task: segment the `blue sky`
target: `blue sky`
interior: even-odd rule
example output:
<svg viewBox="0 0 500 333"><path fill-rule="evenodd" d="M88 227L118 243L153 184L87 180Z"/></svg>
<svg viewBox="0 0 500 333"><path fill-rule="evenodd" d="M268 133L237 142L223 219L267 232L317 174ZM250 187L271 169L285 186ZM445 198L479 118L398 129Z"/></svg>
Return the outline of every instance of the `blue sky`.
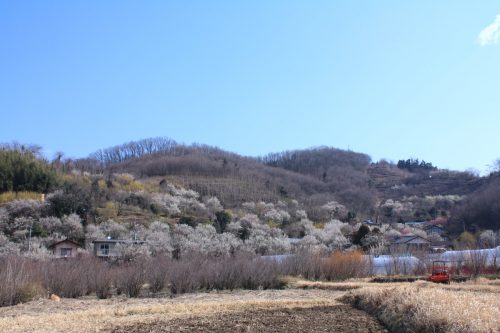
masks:
<svg viewBox="0 0 500 333"><path fill-rule="evenodd" d="M494 1L166 1L0 1L0 142L17 141L42 145L49 156L59 150L73 157L83 157L98 149L140 138L167 136L184 143L197 142L252 156L278 151L324 145L368 153L375 161L383 157L392 160L413 157L427 160L442 168L487 170L487 165L500 156L500 97L498 81L500 77L500 2Z"/></svg>

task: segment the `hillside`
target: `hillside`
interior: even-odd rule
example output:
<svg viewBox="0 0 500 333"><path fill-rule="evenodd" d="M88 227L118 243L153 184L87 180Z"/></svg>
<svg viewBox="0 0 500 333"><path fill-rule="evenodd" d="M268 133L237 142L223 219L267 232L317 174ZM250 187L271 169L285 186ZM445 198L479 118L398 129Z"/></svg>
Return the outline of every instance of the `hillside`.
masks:
<svg viewBox="0 0 500 333"><path fill-rule="evenodd" d="M323 204L332 200L340 202L357 214L368 215L376 208L377 204L388 199L399 200L412 196L465 195L478 189L485 180L467 173L448 170L438 170L427 172L410 172L387 162L373 163L368 155L360 153L332 148L324 147L270 154L259 158L249 158L213 147L201 145L184 146L166 138L155 145L148 140L133 142L99 151L91 155L92 164L87 160L78 160L75 165L91 165L102 173L117 172L128 172L141 179L156 178L159 182L163 179L196 191L203 195L217 196L225 206L235 207L244 202L253 201L275 201L285 199L296 199L306 202L310 206ZM142 149L143 144L156 149Z"/></svg>
<svg viewBox="0 0 500 333"><path fill-rule="evenodd" d="M417 220L449 219L455 227L450 229L459 232L458 226L471 226L472 230L490 228L496 230L498 226L494 201L484 199L496 196L498 184L494 175L487 177L478 177L468 173L434 168L431 163L421 163L425 168L406 169L384 161L373 163L367 154L325 147L275 153L259 158L246 157L214 147L199 144L184 145L167 138L150 138L100 150L86 158L74 160L59 158L49 161L37 156L36 152L7 145L2 149L2 160L4 192L0 198L0 203L17 198L39 198L39 179L44 181L44 193L48 194L49 206L29 216L36 219L51 215L61 219L73 213L78 214L84 223L101 223L110 219L129 225L139 223L147 225L152 221L159 220L174 224L181 220L193 226L199 223L212 223L219 208L230 210L240 218L250 213L291 235L302 235L306 232L302 219L322 225L333 218L345 222L358 222L368 219L389 223ZM25 213L16 213L18 208L7 208L9 223L16 224L15 219ZM17 230L13 227L5 229L9 235ZM17 188L28 192L19 197ZM22 178L28 174L36 175L31 178ZM182 194L187 190L196 194ZM476 221L478 217L485 221Z"/></svg>
<svg viewBox="0 0 500 333"><path fill-rule="evenodd" d="M400 199L406 196L446 195L466 195L475 191L485 182L485 180L465 172L460 172L448 170L439 170L421 173L413 173L398 168L394 165L386 163L374 163L367 168L367 172L371 183L381 198L389 198Z"/></svg>
<svg viewBox="0 0 500 333"><path fill-rule="evenodd" d="M410 170L402 168L398 165L382 161L373 163L367 154L327 147L321 147L270 154L257 158L246 157L214 147L197 144L187 146L165 138L151 138L105 149L92 154L89 159L76 161L75 166L86 165L104 174L117 173L131 173L141 181L167 182L197 191L202 196L215 196L227 208L237 208L246 202L275 202L294 199L300 202L311 219L322 220L324 216L321 207L330 202L337 202L345 207L348 212L359 219L379 217L382 221L391 222L412 219L433 219L439 214L449 217L458 199L477 192L491 182L491 178L475 176L469 173L435 168L429 162L430 168ZM409 209L395 210L389 215L384 207L389 202L409 206ZM446 196L450 197L451 203L436 204L434 198L441 200Z"/></svg>

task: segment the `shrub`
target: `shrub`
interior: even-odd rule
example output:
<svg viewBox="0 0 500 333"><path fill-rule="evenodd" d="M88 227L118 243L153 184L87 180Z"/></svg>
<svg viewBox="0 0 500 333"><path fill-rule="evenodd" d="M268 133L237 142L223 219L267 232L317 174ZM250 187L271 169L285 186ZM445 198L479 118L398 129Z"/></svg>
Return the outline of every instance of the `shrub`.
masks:
<svg viewBox="0 0 500 333"><path fill-rule="evenodd" d="M283 283L279 278L281 274L279 267L279 263L274 262L265 260L261 258L260 258L247 262L242 271L245 273L242 276L243 282L240 287L247 289L270 289L274 288L279 289L283 287Z"/></svg>
<svg viewBox="0 0 500 333"><path fill-rule="evenodd" d="M61 297L76 298L84 295L89 292L89 288L88 277L89 267L80 260L59 260L53 261L44 262L42 267L43 277L43 284L47 292L56 294Z"/></svg>
<svg viewBox="0 0 500 333"><path fill-rule="evenodd" d="M43 294L43 290L41 286L38 265L32 260L16 256L0 258L0 306L8 306L31 300Z"/></svg>
<svg viewBox="0 0 500 333"><path fill-rule="evenodd" d="M367 276L369 272L369 268L368 261L365 259L360 251L344 252L336 251L325 260L323 275L326 280L344 280L349 278L353 278Z"/></svg>
<svg viewBox="0 0 500 333"><path fill-rule="evenodd" d="M295 255L287 258L282 264L281 270L285 275L300 276L306 279L317 280L322 277L322 271L323 259L318 255L314 253L307 251L301 251Z"/></svg>
<svg viewBox="0 0 500 333"><path fill-rule="evenodd" d="M16 292L14 299L15 299L16 303L23 303L28 302L44 295L45 291L42 286L41 283L37 282L27 282L19 287Z"/></svg>
<svg viewBox="0 0 500 333"><path fill-rule="evenodd" d="M168 282L168 274L170 266L173 261L169 258L164 256L160 256L149 261L147 269L147 278L149 286L149 291L155 294L162 291Z"/></svg>
<svg viewBox="0 0 500 333"><path fill-rule="evenodd" d="M89 291L91 290L96 293L97 298L102 299L106 299L111 297L111 292L113 280L113 271L109 265L105 262L99 261L98 259L94 259L90 262L89 269Z"/></svg>
<svg viewBox="0 0 500 333"><path fill-rule="evenodd" d="M200 267L192 264L196 261L188 260L184 260L182 261L177 261L173 262L171 268L169 272L170 290L172 294L179 294L184 293L191 292L197 289L199 285L196 276L197 273L200 269Z"/></svg>
<svg viewBox="0 0 500 333"><path fill-rule="evenodd" d="M169 271L170 285L170 289L173 294L177 294L196 291L197 290L222 290L227 289L231 290L240 288L247 289L261 289L278 288L283 285L279 279L280 274L279 263L249 256L235 256L237 257L201 258L193 258L176 261L173 262Z"/></svg>
<svg viewBox="0 0 500 333"><path fill-rule="evenodd" d="M146 281L146 266L142 261L138 261L117 267L115 280L116 286L121 292L125 292L128 297L138 297L142 288Z"/></svg>
<svg viewBox="0 0 500 333"><path fill-rule="evenodd" d="M306 279L315 280L344 280L350 278L368 276L370 272L370 262L364 258L362 252L358 251L348 252L343 252L337 251L325 258L315 253L307 251L302 251L295 255L289 257L283 261L280 268L283 275L300 276Z"/></svg>

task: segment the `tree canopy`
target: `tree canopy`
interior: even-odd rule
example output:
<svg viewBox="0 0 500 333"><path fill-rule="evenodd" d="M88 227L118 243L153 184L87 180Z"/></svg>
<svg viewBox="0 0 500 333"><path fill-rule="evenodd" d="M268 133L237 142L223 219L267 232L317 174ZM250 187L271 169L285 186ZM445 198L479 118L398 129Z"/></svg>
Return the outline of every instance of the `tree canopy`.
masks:
<svg viewBox="0 0 500 333"><path fill-rule="evenodd" d="M432 163L424 161L424 160L420 161L417 159L409 158L411 159L403 160L399 160L397 164L397 167L401 169L406 169L411 172L420 171L428 171L437 170L437 167L433 166Z"/></svg>
<svg viewBox="0 0 500 333"><path fill-rule="evenodd" d="M4 147L0 149L0 192L13 191L13 192L28 191L47 193L56 184L57 180L55 171L50 167L46 161L38 158L33 151L25 149L13 149Z"/></svg>

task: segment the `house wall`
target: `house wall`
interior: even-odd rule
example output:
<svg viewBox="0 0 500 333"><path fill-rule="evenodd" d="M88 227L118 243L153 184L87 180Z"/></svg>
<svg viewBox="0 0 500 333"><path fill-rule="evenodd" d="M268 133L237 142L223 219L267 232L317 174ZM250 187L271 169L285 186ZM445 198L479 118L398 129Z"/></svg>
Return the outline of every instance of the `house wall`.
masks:
<svg viewBox="0 0 500 333"><path fill-rule="evenodd" d="M389 253L408 253L425 251L429 251L430 244L427 242L421 242L417 241L415 242L399 243L391 244L388 246L389 250Z"/></svg>
<svg viewBox="0 0 500 333"><path fill-rule="evenodd" d="M57 257L71 257L73 258L77 256L77 254L78 246L69 242L67 243L60 243L54 246L53 250L53 254ZM61 254L61 249L71 249L71 255L67 255L65 256Z"/></svg>
<svg viewBox="0 0 500 333"><path fill-rule="evenodd" d="M97 243L94 243L94 255L100 257L116 256L115 245L117 244L114 242L106 243L102 243L101 242ZM103 250L101 249L101 245L107 245L108 247L108 254L105 254Z"/></svg>

